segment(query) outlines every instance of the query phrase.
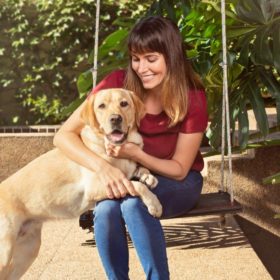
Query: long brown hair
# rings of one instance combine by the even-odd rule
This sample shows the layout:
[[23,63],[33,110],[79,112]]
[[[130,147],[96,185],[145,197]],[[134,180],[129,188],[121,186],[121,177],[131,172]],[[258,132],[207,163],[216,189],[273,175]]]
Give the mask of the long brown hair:
[[[167,67],[167,73],[163,82],[162,99],[162,105],[165,112],[170,119],[170,126],[175,125],[184,118],[187,113],[189,100],[188,95],[189,90],[192,89],[203,88],[202,84],[187,58],[181,35],[178,27],[174,22],[167,18],[160,16],[150,16],[139,21],[130,32],[128,39],[128,50],[131,55],[132,52],[142,54],[148,52],[156,52],[160,53],[164,56]],[[141,81],[132,68],[131,62],[132,61],[130,57],[125,83],[126,88],[133,91],[144,101],[145,91]]]

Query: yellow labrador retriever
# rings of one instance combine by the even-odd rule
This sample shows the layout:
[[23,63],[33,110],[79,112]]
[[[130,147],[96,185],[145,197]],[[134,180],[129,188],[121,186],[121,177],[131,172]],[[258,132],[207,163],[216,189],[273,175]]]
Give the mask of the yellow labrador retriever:
[[[37,158],[4,181],[0,185],[0,279],[19,279],[26,271],[35,259],[40,249],[42,223],[47,219],[77,217],[85,211],[94,207],[95,202],[107,198],[105,186],[102,186],[99,175],[75,163],[62,154],[58,149],[54,149]],[[100,91],[88,99],[86,107],[82,113],[82,118],[87,122],[80,136],[87,147],[123,171],[128,178],[138,177],[141,181],[132,181],[136,191],[146,205],[152,216],[161,217],[162,209],[160,202],[147,186],[155,187],[158,182],[145,168],[137,168],[136,163],[126,159],[119,159],[107,156],[104,145],[105,141],[109,141],[114,144],[120,145],[127,141],[135,143],[142,146],[142,137],[138,134],[136,124],[139,123],[141,115],[143,116],[143,105],[140,101],[132,92],[122,89],[111,89]]]

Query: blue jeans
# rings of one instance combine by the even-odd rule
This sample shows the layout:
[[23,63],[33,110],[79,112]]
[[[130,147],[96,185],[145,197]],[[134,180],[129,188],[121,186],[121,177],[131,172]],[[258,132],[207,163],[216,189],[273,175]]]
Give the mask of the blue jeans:
[[[128,264],[128,247],[126,233],[127,228],[147,278],[154,280],[158,279],[162,280],[169,279],[169,274],[164,234],[159,219],[155,218],[149,214],[146,207],[138,197],[128,196],[124,198],[115,200],[105,200],[98,203],[94,211],[95,216],[94,223],[95,241],[108,279],[113,280],[120,280],[129,279],[128,274],[129,269]],[[159,182],[157,187],[153,191],[158,197],[163,207],[163,213],[162,218],[168,218],[180,215],[188,211],[194,207],[199,198],[202,189],[203,179],[200,173],[196,171],[190,171],[184,180],[178,181],[157,175],[156,176]]]

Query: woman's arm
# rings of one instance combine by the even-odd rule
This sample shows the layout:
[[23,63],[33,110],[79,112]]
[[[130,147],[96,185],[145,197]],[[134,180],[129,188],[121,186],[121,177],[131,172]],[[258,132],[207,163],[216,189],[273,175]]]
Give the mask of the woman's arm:
[[152,171],[161,175],[172,178],[178,180],[182,180],[188,173],[194,161],[200,146],[203,136],[202,131],[197,133],[186,134],[184,133],[180,133],[177,142],[176,149],[174,155],[171,160],[160,159],[150,155],[146,153],[138,147],[132,143],[128,143],[120,147],[108,147],[108,151],[112,156],[130,158],[135,161]]
[[135,196],[135,191],[131,183],[120,170],[112,166],[106,161],[87,148],[82,141],[80,135],[82,129],[85,125],[80,116],[83,109],[85,105],[86,101],[75,110],[75,111],[66,121],[61,127],[54,137],[53,144],[59,149],[70,159],[79,164],[94,172],[98,172],[99,173],[107,192],[108,198],[115,198],[124,197],[128,193]]

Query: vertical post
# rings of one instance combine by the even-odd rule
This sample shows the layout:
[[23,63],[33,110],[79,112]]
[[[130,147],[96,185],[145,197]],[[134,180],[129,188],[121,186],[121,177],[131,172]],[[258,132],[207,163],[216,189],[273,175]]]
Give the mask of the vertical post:
[[99,31],[99,27],[100,9],[100,0],[96,0],[96,13],[95,30],[95,36],[94,53],[94,62],[92,70],[93,84],[92,88],[95,88],[97,80],[97,69],[98,51],[98,43]]
[[234,196],[233,198],[232,176],[232,161],[231,142],[230,127],[229,106],[228,87],[227,66],[227,50],[226,45],[227,47],[226,36],[226,27],[225,0],[221,0],[221,5],[222,27],[222,35],[223,57],[223,97],[224,95],[223,106],[225,107],[226,129],[227,136],[228,158],[228,167],[229,171],[227,183],[230,194],[231,201],[233,204]]

